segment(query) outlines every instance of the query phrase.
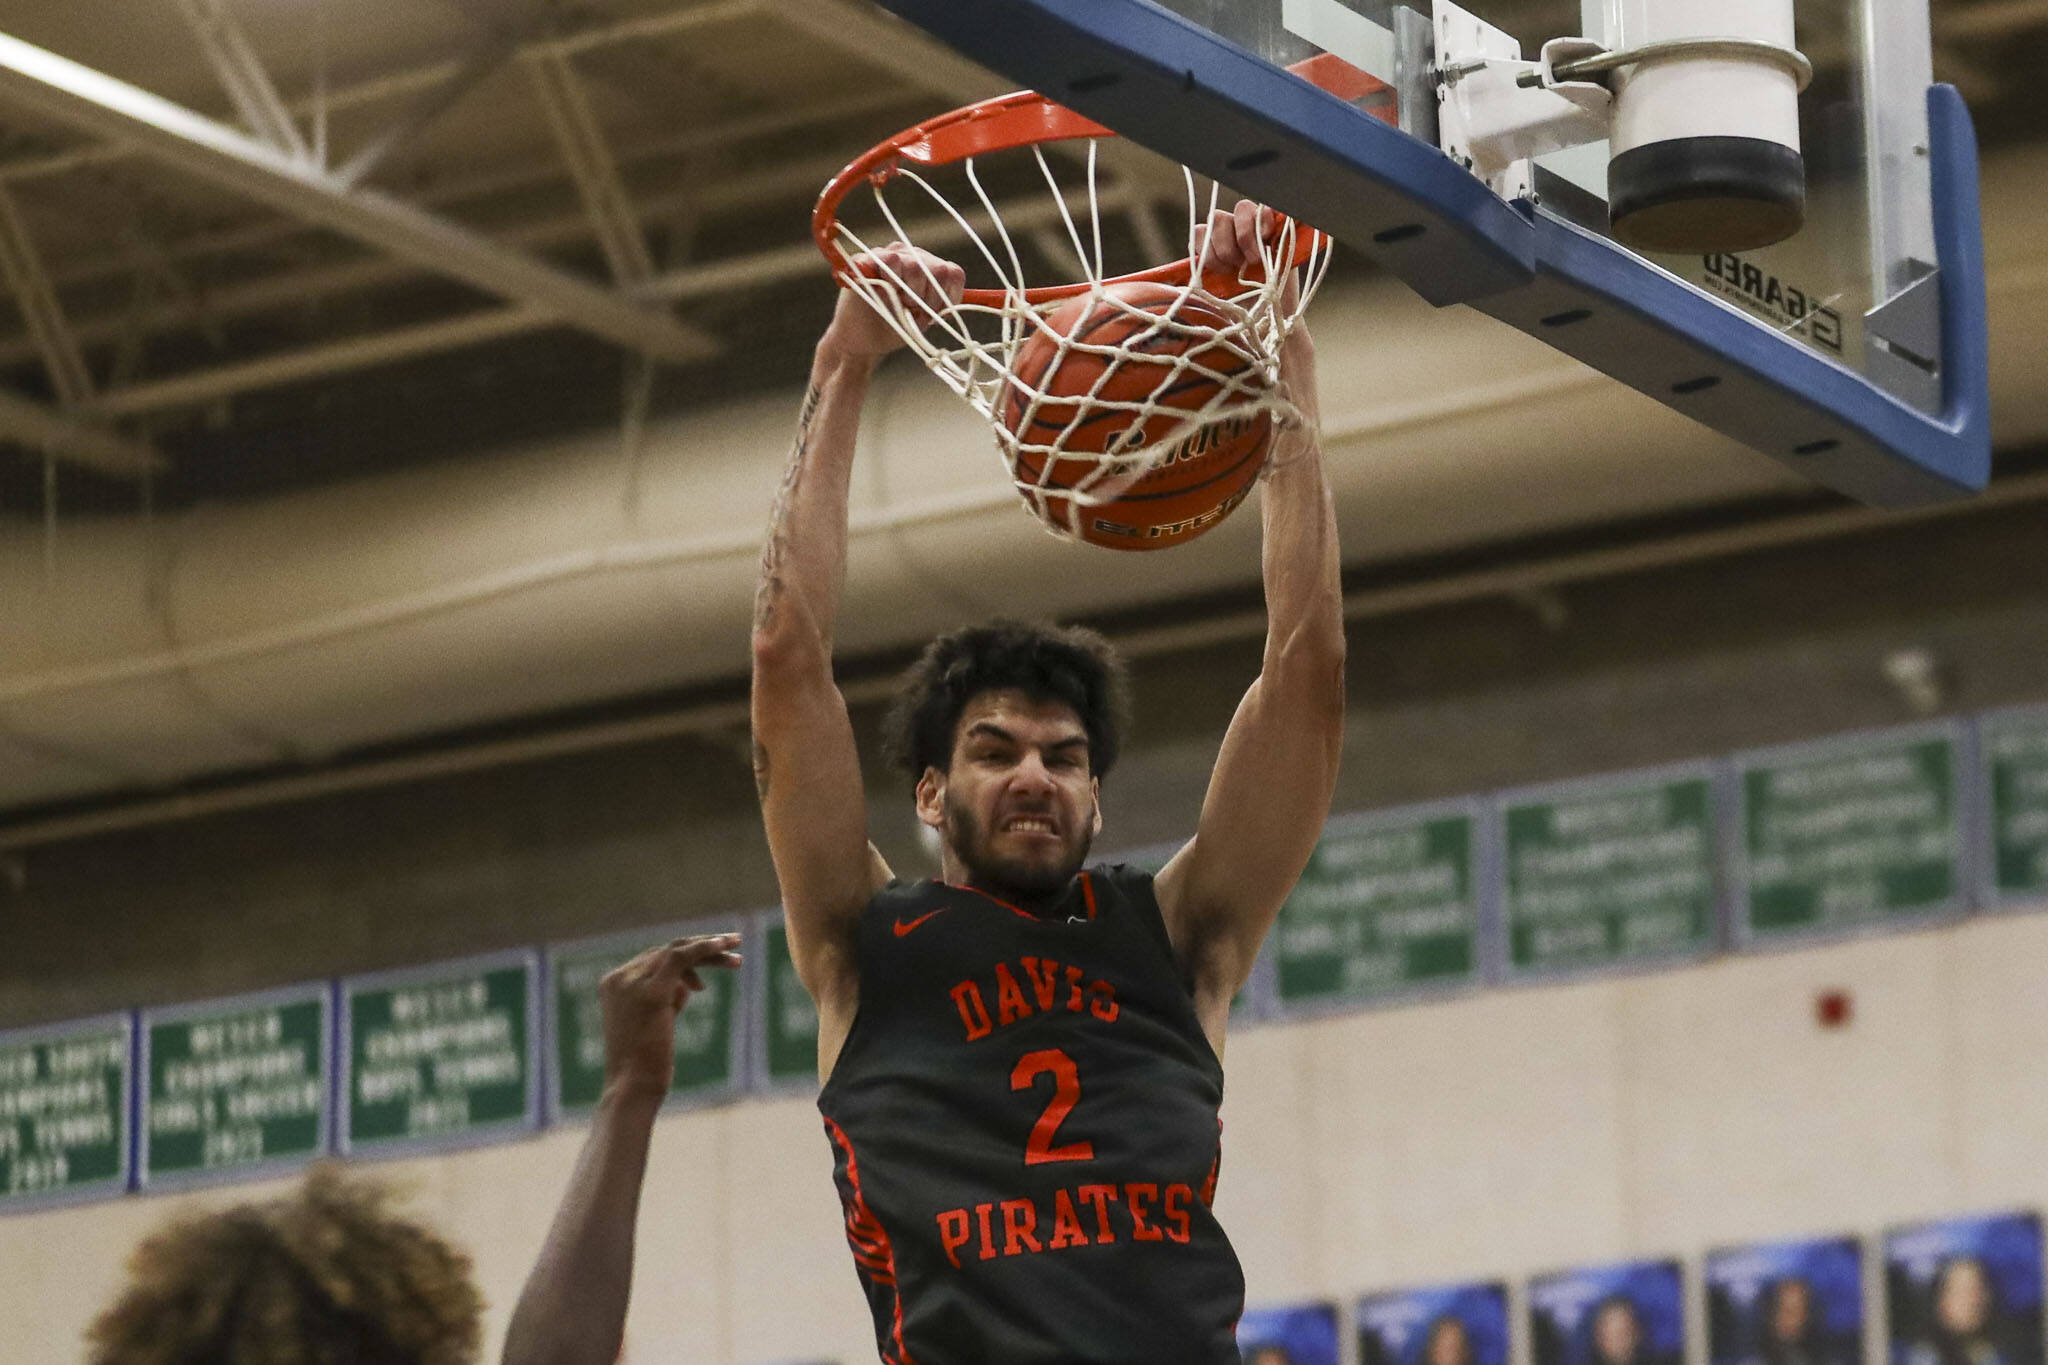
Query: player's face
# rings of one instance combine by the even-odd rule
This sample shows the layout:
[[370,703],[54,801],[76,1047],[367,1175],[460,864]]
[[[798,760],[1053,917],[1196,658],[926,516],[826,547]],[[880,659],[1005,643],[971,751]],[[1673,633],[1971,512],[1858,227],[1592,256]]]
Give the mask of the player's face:
[[1600,1313],[1594,1324],[1593,1336],[1599,1359],[1612,1365],[1621,1365],[1634,1359],[1640,1346],[1640,1331],[1633,1313],[1621,1304],[1609,1304]]
[[1806,1285],[1798,1280],[1788,1280],[1779,1287],[1773,1307],[1773,1333],[1780,1342],[1798,1342],[1807,1331],[1811,1310],[1810,1293]]
[[957,726],[950,770],[928,770],[918,789],[919,818],[942,832],[949,852],[975,885],[1028,898],[1049,896],[1063,890],[1083,864],[1100,823],[1097,783],[1091,771],[1087,735],[1076,713],[1063,703],[1034,701],[1017,690],[1008,689],[981,694],[968,702]]
[[1941,1280],[1935,1303],[1935,1313],[1942,1327],[1955,1336],[1972,1336],[1985,1330],[1992,1300],[1983,1267],[1974,1260],[1962,1260],[1949,1267]]
[[1430,1336],[1425,1357],[1427,1365],[1470,1365],[1472,1358],[1471,1342],[1463,1324],[1453,1318],[1439,1323]]

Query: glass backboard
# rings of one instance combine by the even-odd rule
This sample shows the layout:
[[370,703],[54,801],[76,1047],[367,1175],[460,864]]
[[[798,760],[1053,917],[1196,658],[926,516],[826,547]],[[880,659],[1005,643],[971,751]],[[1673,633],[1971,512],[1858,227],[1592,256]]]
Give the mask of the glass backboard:
[[[1774,0],[1473,0],[1462,8],[1442,0],[883,0],[884,4],[1001,73],[1200,173],[1288,212],[1372,257],[1436,304],[1469,303],[1831,486],[1881,506],[1917,503],[1974,492],[1989,476],[1987,370],[1973,134],[1956,92],[1932,84],[1926,0],[1798,0],[1788,8],[1790,44],[1811,73],[1795,111],[1805,181],[1803,225],[1782,242],[1742,250],[1636,251],[1618,241],[1608,222],[1608,146],[1599,138],[1535,154],[1504,176],[1464,155],[1470,119],[1446,114],[1481,57],[1537,61],[1550,39],[1587,39],[1556,57],[1623,58],[1662,6],[1722,16]],[[1332,57],[1378,78],[1348,102],[1312,85],[1316,59]],[[1593,80],[1608,84],[1640,67],[1611,66]]]

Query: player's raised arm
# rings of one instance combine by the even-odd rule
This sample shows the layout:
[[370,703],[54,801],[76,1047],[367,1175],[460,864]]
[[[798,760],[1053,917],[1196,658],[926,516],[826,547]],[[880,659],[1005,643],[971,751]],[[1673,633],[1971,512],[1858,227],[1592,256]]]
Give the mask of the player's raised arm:
[[[869,304],[848,290],[820,343],[800,413],[796,441],[772,511],[761,563],[753,628],[752,722],[754,763],[769,845],[779,883],[795,968],[820,1009],[821,1064],[828,1063],[851,1020],[856,998],[851,936],[861,908],[890,874],[867,840],[865,803],[849,712],[832,676],[833,633],[845,568],[849,483],[860,409],[876,364],[901,342]],[[910,293],[931,302],[944,292],[957,298],[963,278],[958,267],[911,248],[895,244],[860,262],[904,282]]]
[[503,1349],[502,1365],[611,1365],[619,1358],[630,1298],[638,1210],[654,1121],[673,1079],[675,1019],[691,994],[704,989],[703,971],[739,967],[737,934],[682,938],[642,953],[606,975],[600,985],[605,1041],[605,1084],[583,1148],[543,1248],[514,1308]]
[[[1161,872],[1156,883],[1159,904],[1178,952],[1194,976],[1199,1014],[1211,1040],[1221,1040],[1230,1000],[1247,978],[1264,937],[1311,855],[1326,819],[1338,768],[1344,711],[1344,646],[1339,554],[1332,498],[1322,460],[1312,342],[1298,323],[1281,350],[1282,383],[1305,420],[1277,437],[1261,498],[1263,529],[1262,567],[1268,622],[1261,673],[1244,697],[1223,741],[1194,838]],[[1234,215],[1220,218],[1209,235],[1217,262],[1234,268],[1256,251],[1257,207],[1241,200]]]

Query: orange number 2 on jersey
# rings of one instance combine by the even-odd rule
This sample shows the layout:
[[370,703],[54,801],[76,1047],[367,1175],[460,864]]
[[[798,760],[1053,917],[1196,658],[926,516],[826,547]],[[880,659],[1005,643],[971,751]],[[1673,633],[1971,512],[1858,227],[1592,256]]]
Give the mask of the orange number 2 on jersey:
[[1050,1073],[1054,1079],[1054,1094],[1036,1123],[1026,1144],[1025,1165],[1094,1159],[1092,1142],[1084,1141],[1053,1147],[1052,1139],[1079,1099],[1080,1085],[1074,1061],[1061,1049],[1045,1049],[1025,1054],[1013,1070],[1011,1081],[1013,1091],[1032,1089],[1038,1075]]

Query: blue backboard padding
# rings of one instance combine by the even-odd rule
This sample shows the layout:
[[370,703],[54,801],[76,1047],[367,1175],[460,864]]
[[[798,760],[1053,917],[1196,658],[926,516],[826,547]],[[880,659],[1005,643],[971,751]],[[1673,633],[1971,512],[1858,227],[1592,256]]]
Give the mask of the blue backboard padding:
[[[1467,302],[1826,485],[1878,506],[1912,505],[1981,490],[1990,475],[1988,354],[1974,138],[1965,106],[1951,87],[1928,92],[1935,240],[1941,268],[1944,410],[1928,415],[1727,304],[1645,263],[1615,244],[1524,203],[1504,205],[1480,180],[1436,150],[1147,0],[881,0],[882,4],[978,61],[1164,154],[1326,231],[1366,254],[1433,303]],[[1707,387],[1673,390],[1712,377]]]
[[1989,379],[1990,355],[1977,150],[1972,121],[1961,93],[1952,85],[1936,84],[1928,90],[1930,174],[1936,252],[1942,273],[1941,319],[1943,332],[1943,422],[1962,445],[1978,450],[1981,464],[1976,486],[1981,487],[1989,473],[1990,427]]

